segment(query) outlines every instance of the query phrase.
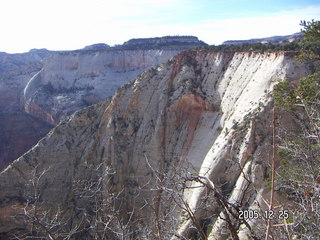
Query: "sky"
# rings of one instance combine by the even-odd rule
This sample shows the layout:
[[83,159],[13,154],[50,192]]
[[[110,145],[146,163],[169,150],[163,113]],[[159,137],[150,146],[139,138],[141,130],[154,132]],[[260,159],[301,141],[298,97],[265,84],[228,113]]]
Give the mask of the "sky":
[[136,38],[158,37],[172,35],[192,35],[209,44],[219,45],[226,40],[237,40],[266,37],[278,35],[288,35],[300,31],[300,20],[320,20],[320,0],[258,0],[252,1],[242,0],[114,0],[0,0],[0,52],[16,53],[25,52],[35,48],[45,48],[51,50],[70,50],[79,49],[95,43],[105,43],[110,45],[121,44],[129,39]]

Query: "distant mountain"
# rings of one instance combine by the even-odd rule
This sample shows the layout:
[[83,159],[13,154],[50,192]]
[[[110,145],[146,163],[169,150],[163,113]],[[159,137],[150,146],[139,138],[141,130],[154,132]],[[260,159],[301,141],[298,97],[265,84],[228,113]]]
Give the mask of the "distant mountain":
[[206,46],[208,45],[204,42],[199,40],[197,37],[193,36],[163,36],[165,37],[146,38],[142,38],[132,39],[119,46],[122,49],[135,49],[139,48],[148,49],[157,49],[161,48],[168,49],[174,48],[175,49],[180,48],[184,48],[189,47],[189,48],[201,46]]
[[261,44],[267,43],[278,44],[282,42],[287,41],[291,42],[303,38],[302,34],[299,32],[300,33],[295,33],[290,35],[280,36],[275,36],[263,38],[259,38],[246,40],[228,40],[223,42],[222,45],[239,45],[247,43],[252,43],[250,44],[257,43],[263,43]]

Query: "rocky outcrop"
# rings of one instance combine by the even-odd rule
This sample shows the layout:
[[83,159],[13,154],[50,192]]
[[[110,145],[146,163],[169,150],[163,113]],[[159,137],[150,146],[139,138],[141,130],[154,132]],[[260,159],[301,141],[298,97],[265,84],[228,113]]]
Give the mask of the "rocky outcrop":
[[[111,100],[85,109],[73,114],[63,121],[32,149],[13,163],[0,174],[0,231],[7,234],[18,233],[28,228],[23,219],[36,219],[34,226],[40,221],[59,219],[65,224],[63,230],[81,229],[71,237],[75,238],[80,231],[88,240],[99,232],[99,225],[110,239],[127,238],[138,239],[166,239],[176,236],[191,237],[196,227],[201,225],[211,239],[223,239],[227,228],[221,216],[221,208],[215,199],[215,195],[206,185],[201,185],[199,179],[217,188],[231,203],[253,208],[264,204],[262,199],[269,193],[264,182],[269,164],[271,149],[271,119],[272,98],[270,94],[275,83],[286,78],[294,80],[312,71],[306,65],[298,64],[289,53],[256,53],[252,52],[232,53],[221,53],[199,50],[181,53],[168,62],[143,73],[133,81],[118,90]],[[236,233],[245,237],[247,230],[245,226]],[[32,206],[38,211],[27,212]],[[55,87],[65,83],[57,81]],[[50,229],[54,235],[57,228]],[[28,218],[29,214],[34,213],[33,218]],[[39,75],[47,73],[43,70]]]
[[110,48],[110,46],[104,43],[97,43],[99,44],[95,44],[87,46],[84,48],[82,49],[85,50],[105,50]]

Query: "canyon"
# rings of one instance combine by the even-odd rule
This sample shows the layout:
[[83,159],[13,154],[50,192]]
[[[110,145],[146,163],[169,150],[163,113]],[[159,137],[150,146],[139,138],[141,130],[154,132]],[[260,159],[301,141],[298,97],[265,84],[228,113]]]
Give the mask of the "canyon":
[[[8,134],[0,136],[0,171],[15,159],[23,154],[43,137],[64,117],[82,108],[105,100],[113,95],[116,89],[133,79],[147,69],[164,62],[180,52],[193,47],[205,46],[206,44],[191,36],[183,37],[171,37],[155,38],[139,39],[148,47],[137,46],[136,40],[130,40],[124,44],[112,47],[106,44],[95,44],[76,51],[51,51],[44,49],[33,49],[27,53],[15,54],[0,53],[0,107],[2,131]],[[8,129],[10,120],[15,116],[17,126]],[[12,150],[12,143],[17,143],[16,147]]]
[[[49,236],[54,239],[61,237],[95,239],[191,239],[199,234],[211,240],[224,239],[231,237],[221,203],[221,196],[240,208],[267,209],[266,199],[270,194],[270,189],[266,186],[272,153],[273,89],[275,84],[286,79],[293,81],[319,70],[319,62],[301,63],[295,60],[296,52],[215,52],[203,49],[184,51],[166,62],[141,73],[138,77],[116,90],[112,98],[84,108],[64,118],[42,139],[26,153],[3,170],[0,175],[0,232],[3,238],[11,236],[28,236],[32,231],[40,237]],[[136,52],[134,56],[122,51],[120,61],[112,61],[103,53],[93,51],[82,58],[81,52],[55,54],[29,81],[23,92],[25,111],[51,123],[57,123],[61,117],[71,113],[64,107],[68,105],[74,111],[86,101],[90,104],[103,100],[105,92],[112,92],[112,88],[105,87],[103,80],[107,75],[100,70],[113,66],[112,79],[117,79],[117,71],[124,68],[134,76],[137,68],[144,68],[149,60],[131,61],[137,54],[148,60],[148,53]],[[234,233],[240,239],[247,239],[253,228],[262,222],[258,219],[251,219]],[[278,113],[283,125],[293,121],[284,113]],[[37,90],[46,88],[45,95],[52,102],[45,106],[41,93]],[[286,205],[280,195],[275,197],[278,205]]]

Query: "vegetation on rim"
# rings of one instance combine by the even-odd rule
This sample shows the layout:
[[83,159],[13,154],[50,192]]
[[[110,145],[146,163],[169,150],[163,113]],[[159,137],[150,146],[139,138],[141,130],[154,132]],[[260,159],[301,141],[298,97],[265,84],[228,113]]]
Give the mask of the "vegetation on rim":
[[[304,239],[320,239],[320,233],[319,227],[320,223],[320,73],[316,72],[312,74],[302,78],[296,83],[287,81],[277,84],[274,89],[275,106],[281,111],[285,111],[294,119],[296,126],[296,131],[290,131],[280,126],[278,130],[278,138],[277,147],[280,160],[280,166],[277,170],[275,187],[279,192],[283,192],[291,202],[291,208],[292,214],[291,225],[287,226],[289,237],[295,236]],[[302,21],[304,40],[299,44],[302,50],[302,54],[297,59],[311,62],[320,60],[320,22],[312,20],[311,22]]]

